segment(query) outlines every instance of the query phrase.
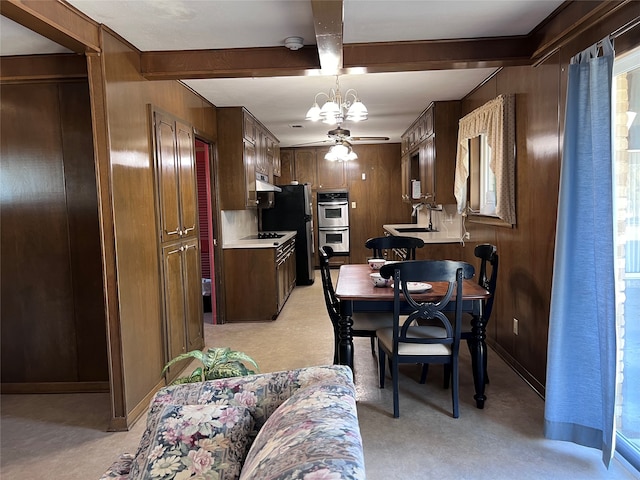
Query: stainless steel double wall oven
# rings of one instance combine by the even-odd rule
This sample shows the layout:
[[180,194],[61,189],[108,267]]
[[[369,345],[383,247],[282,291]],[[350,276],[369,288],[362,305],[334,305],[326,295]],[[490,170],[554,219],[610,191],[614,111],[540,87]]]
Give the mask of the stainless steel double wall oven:
[[318,228],[318,243],[319,247],[326,246],[330,246],[333,250],[335,254],[344,255],[349,255],[349,202],[347,189],[317,192]]

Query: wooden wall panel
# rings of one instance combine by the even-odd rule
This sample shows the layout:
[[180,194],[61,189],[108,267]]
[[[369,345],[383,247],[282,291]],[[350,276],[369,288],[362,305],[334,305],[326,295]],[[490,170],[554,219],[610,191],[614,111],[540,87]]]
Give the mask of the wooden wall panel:
[[181,84],[174,81],[147,81],[139,73],[138,54],[120,40],[105,32],[103,36],[103,59],[105,72],[111,169],[111,185],[113,197],[118,276],[118,290],[120,313],[126,413],[139,412],[138,406],[147,401],[147,395],[163,380],[160,375],[164,362],[164,333],[162,329],[160,285],[154,189],[153,154],[148,106],[153,105],[193,125],[200,134],[211,139],[216,139],[214,108]]
[[109,381],[102,274],[96,182],[90,121],[91,117],[88,86],[86,82],[60,84],[61,114],[65,179],[70,241],[69,247],[72,276],[75,324],[78,364],[78,381]]
[[107,382],[108,375],[95,182],[88,87],[85,81],[65,83],[31,83],[8,85],[2,87],[2,236],[2,382],[9,388],[21,383],[23,391],[37,391],[39,383],[59,383],[46,387],[46,391],[65,391],[78,388],[69,385],[78,382]]
[[[350,208],[350,263],[364,263],[370,255],[370,250],[365,248],[364,244],[368,238],[384,235],[383,224],[406,223],[410,222],[410,206],[403,204],[401,200],[401,177],[400,144],[395,144],[357,145],[353,148],[358,153],[358,159],[348,163],[346,167],[349,188],[349,202],[356,202],[356,209]],[[365,180],[361,178],[365,173]]]

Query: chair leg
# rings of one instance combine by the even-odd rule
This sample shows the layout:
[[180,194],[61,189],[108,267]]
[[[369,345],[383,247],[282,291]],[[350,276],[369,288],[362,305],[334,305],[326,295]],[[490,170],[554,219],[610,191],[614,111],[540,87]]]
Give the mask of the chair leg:
[[376,337],[375,336],[371,336],[371,349],[372,355],[375,355],[375,341]]
[[399,418],[399,371],[398,362],[396,358],[394,362],[392,359],[392,372],[393,394],[393,400],[394,418]]
[[453,414],[453,418],[459,418],[459,394],[458,390],[459,388],[458,361],[455,357],[452,362],[451,368],[452,372],[452,392]]
[[385,351],[378,346],[379,374],[379,386],[380,388],[384,388],[386,370],[385,372],[386,365],[385,367]]
[[420,379],[420,384],[425,384],[427,377],[429,368],[429,364],[425,363],[424,363],[422,367],[422,369]]

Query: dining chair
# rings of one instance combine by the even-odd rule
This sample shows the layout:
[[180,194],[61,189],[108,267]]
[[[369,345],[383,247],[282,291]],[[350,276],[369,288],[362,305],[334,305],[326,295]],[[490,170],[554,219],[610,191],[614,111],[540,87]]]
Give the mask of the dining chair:
[[[393,326],[377,330],[380,388],[384,388],[386,370],[385,363],[388,355],[393,385],[393,416],[399,418],[399,363],[438,363],[449,365],[452,387],[453,418],[459,417],[458,395],[458,359],[462,313],[462,294],[463,280],[474,277],[475,269],[471,264],[447,260],[402,261],[384,266],[379,271],[384,278],[393,278],[394,297],[393,318]],[[436,301],[422,301],[416,300],[412,291],[415,281],[418,287],[428,288],[424,281],[439,282],[447,282],[447,290],[443,297]],[[455,313],[453,321],[446,316],[443,311],[451,301],[455,306]],[[421,319],[434,321],[431,325],[420,326],[414,323]]]
[[384,254],[386,250],[395,249],[400,250],[400,255],[405,260],[415,260],[416,256],[416,249],[424,247],[424,242],[421,238],[402,236],[382,236],[368,239],[365,243],[365,247],[372,250],[374,258],[386,258]]
[[[497,278],[499,259],[496,246],[491,244],[478,244],[474,250],[474,255],[481,260],[478,278],[478,284],[488,291],[491,295],[487,300],[483,301],[483,320],[486,326],[490,318],[496,293]],[[461,326],[461,340],[466,340],[470,352],[472,352],[473,344],[476,340],[473,334],[472,327],[474,321],[478,318],[470,313],[464,313]],[[428,364],[424,364],[421,375],[420,383],[425,383],[428,371]],[[489,383],[488,371],[485,364],[485,383]],[[448,377],[445,369],[445,388],[449,387],[447,381]],[[488,274],[488,266],[492,268],[489,276]]]
[[[334,254],[333,249],[329,246],[324,246],[319,248],[320,269],[324,295],[327,310],[333,326],[334,334],[334,364],[338,364],[339,324],[341,316],[340,311],[340,302],[336,296],[331,277],[329,260]],[[353,337],[369,337],[371,340],[371,346],[372,354],[375,354],[375,343],[376,331],[380,328],[392,326],[392,317],[390,313],[386,312],[354,312],[352,316],[353,323],[352,328],[352,333]]]

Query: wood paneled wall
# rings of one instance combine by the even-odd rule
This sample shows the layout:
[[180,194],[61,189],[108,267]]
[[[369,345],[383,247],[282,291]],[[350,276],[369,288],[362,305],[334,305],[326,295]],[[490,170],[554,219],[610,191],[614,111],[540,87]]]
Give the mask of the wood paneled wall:
[[118,299],[118,321],[111,326],[119,328],[121,357],[117,363],[122,377],[124,410],[124,418],[113,419],[113,428],[126,428],[145,410],[149,397],[164,381],[160,373],[165,361],[164,336],[162,325],[156,214],[155,209],[152,134],[148,105],[153,105],[193,125],[198,134],[214,141],[216,137],[216,123],[215,108],[181,84],[175,81],[148,81],[139,74],[139,53],[107,31],[102,32],[102,60],[105,89],[104,96],[105,123],[98,121],[94,129],[108,132],[108,158],[101,158],[98,162],[108,162],[110,170],[109,184],[102,185],[104,191],[110,189],[112,201],[117,275],[117,291],[107,292]]
[[[356,208],[350,208],[350,263],[364,263],[372,253],[363,246],[368,238],[384,235],[382,224],[405,223],[410,222],[411,206],[402,203],[401,168],[400,144],[355,145],[354,149],[358,155],[358,160],[346,163],[347,178],[350,204],[355,202]],[[365,179],[361,179],[364,173]]]
[[1,91],[2,114],[1,123],[2,165],[1,169],[2,213],[1,219],[2,375],[3,392],[56,392],[108,390],[108,367],[100,252],[98,214],[88,85],[85,80],[71,82],[21,83],[3,85]]
[[[466,227],[472,237],[463,250],[463,259],[474,263],[473,250],[476,244],[488,242],[496,245],[500,256],[500,266],[496,301],[491,319],[487,329],[488,341],[541,395],[545,392],[547,346],[560,169],[567,70],[570,58],[584,48],[620,27],[619,20],[615,18],[597,27],[595,35],[591,30],[558,51],[537,67],[507,67],[465,98],[462,103],[462,116],[501,94],[516,94],[516,131],[517,135],[516,184],[517,224],[513,229],[467,222]],[[637,44],[640,27],[636,27],[616,42],[618,54]],[[519,319],[519,335],[513,334],[513,318]]]

